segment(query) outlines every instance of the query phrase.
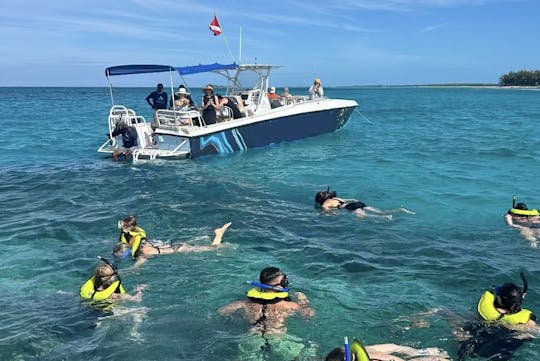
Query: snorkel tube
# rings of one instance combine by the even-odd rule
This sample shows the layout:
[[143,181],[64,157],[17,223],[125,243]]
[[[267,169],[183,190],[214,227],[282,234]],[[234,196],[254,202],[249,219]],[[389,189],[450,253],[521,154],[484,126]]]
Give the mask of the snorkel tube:
[[346,337],[345,335],[344,339],[344,343],[345,357],[345,361],[351,361],[351,355],[350,348],[347,335]]
[[288,292],[289,288],[287,287],[282,288],[274,286],[269,285],[262,283],[254,281],[249,282],[251,286],[267,289],[268,289],[280,292]]
[[524,298],[528,290],[528,283],[525,277],[523,272],[520,272],[520,276],[523,282],[522,298]]
[[513,197],[512,208],[515,208],[516,204],[516,197],[514,194]]

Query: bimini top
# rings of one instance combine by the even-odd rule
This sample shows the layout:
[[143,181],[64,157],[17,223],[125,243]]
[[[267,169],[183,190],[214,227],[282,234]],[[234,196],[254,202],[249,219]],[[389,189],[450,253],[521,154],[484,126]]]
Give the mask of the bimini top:
[[225,64],[214,63],[214,64],[177,67],[166,65],[124,65],[105,68],[105,73],[106,77],[120,75],[122,75],[152,73],[176,71],[181,75],[185,75],[212,71],[238,68],[237,63]]

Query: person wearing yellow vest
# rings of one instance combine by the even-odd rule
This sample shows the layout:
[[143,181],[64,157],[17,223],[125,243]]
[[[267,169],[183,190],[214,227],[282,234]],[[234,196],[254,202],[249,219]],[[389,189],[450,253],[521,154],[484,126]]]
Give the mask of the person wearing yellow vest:
[[219,309],[220,315],[229,315],[242,310],[251,325],[250,331],[263,336],[271,334],[284,334],[287,332],[286,319],[291,315],[297,312],[304,317],[312,317],[315,313],[313,309],[309,306],[309,302],[306,296],[300,292],[295,293],[296,302],[289,297],[288,280],[286,274],[278,268],[274,267],[267,267],[260,272],[259,282],[251,282],[252,288],[246,292],[247,299],[234,302]]
[[507,225],[519,229],[521,236],[530,242],[533,248],[537,248],[538,238],[540,235],[540,212],[536,209],[529,210],[525,203],[515,203],[515,196],[514,198],[512,208],[505,214],[505,221]]
[[[355,338],[352,343],[343,347],[338,347],[334,349],[326,356],[325,361],[363,361],[378,360],[403,361],[407,360],[422,361],[450,361],[448,354],[444,351],[437,348],[433,348],[417,349],[412,347],[393,344],[380,344],[364,346]],[[395,354],[405,357],[403,358],[393,355]]]
[[116,267],[111,263],[105,259],[100,257],[103,262],[95,269],[94,274],[80,287],[80,295],[82,299],[100,301],[121,299],[135,301],[141,301],[142,297],[142,293],[145,288],[145,285],[139,285],[136,289],[136,295],[133,296],[126,293],[119,276]]
[[533,338],[529,331],[538,332],[535,313],[521,307],[522,302],[528,289],[527,282],[523,273],[519,273],[523,281],[523,289],[512,283],[508,282],[489,291],[484,291],[477,304],[477,311],[482,321],[470,321],[461,326],[455,334],[461,333],[460,344],[457,354],[459,361],[479,357],[492,360],[510,360],[514,352],[525,342]]
[[483,320],[490,322],[496,322],[505,325],[525,325],[531,327],[536,327],[536,315],[529,310],[520,308],[526,294],[528,287],[524,274],[520,272],[524,285],[523,290],[513,283],[506,283],[499,287],[495,287],[492,291],[485,291],[478,302],[477,309],[479,314]]
[[[121,258],[131,257],[136,259],[135,268],[146,262],[147,258],[164,254],[181,253],[209,251],[214,250],[221,245],[223,236],[232,223],[229,222],[214,230],[215,235],[210,245],[190,245],[185,243],[169,244],[155,244],[143,238],[142,242],[138,241],[138,237],[144,232],[141,228],[132,232],[138,232],[138,234],[134,236],[135,241],[133,244],[123,241],[121,236],[120,242],[115,246],[112,252],[113,256]],[[134,247],[138,247],[136,251],[133,251]]]
[[130,254],[132,258],[136,258],[138,256],[139,248],[146,240],[146,232],[141,227],[137,226],[137,222],[135,216],[131,215],[125,217],[120,221],[118,222],[118,226],[121,231],[119,238],[119,242],[128,244],[130,247]]

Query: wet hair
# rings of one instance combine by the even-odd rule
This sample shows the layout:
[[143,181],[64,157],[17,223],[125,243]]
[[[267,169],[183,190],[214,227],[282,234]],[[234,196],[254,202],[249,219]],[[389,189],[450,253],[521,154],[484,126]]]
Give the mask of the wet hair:
[[124,217],[121,222],[123,226],[124,227],[128,227],[132,228],[136,226],[137,226],[137,224],[135,216],[131,215]]
[[122,242],[119,242],[114,248],[112,254],[116,257],[124,257],[125,253],[130,249],[130,245],[126,243]]
[[108,263],[102,262],[96,269],[94,273],[94,283],[96,289],[101,288],[105,289],[113,283],[117,279],[116,272]]
[[506,283],[502,285],[502,286],[495,288],[495,306],[509,311],[510,315],[511,314],[521,311],[521,302],[522,304],[524,294],[520,287],[519,287],[513,283]]
[[514,208],[516,209],[523,210],[528,210],[527,205],[524,203],[517,203]]
[[[345,360],[345,351],[344,347],[338,347],[334,349],[326,356],[325,361],[341,361]],[[351,361],[355,361],[356,360],[356,356],[355,354],[351,354]]]
[[327,190],[325,191],[321,191],[316,194],[315,199],[315,203],[316,203],[322,206],[323,204],[326,200],[337,196],[337,194],[335,191],[331,191]]
[[265,284],[270,285],[270,282],[279,276],[283,276],[279,285],[284,288],[287,288],[289,284],[286,274],[278,268],[276,267],[267,267],[261,271],[259,279],[261,283]]

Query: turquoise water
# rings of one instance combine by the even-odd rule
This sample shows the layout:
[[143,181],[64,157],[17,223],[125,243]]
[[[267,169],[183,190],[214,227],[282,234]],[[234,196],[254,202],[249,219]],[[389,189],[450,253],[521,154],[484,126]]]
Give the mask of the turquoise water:
[[[540,91],[458,88],[359,88],[325,89],[328,96],[355,99],[366,119],[355,112],[344,130],[323,136],[222,157],[217,156],[195,161],[114,162],[95,151],[104,140],[110,98],[106,88],[4,88],[0,90],[3,135],[0,186],[2,262],[0,276],[0,360],[281,360],[277,355],[246,354],[242,346],[259,342],[246,334],[248,324],[241,318],[224,318],[217,313],[217,308],[242,298],[250,280],[256,279],[261,268],[275,264],[288,274],[292,290],[305,292],[317,314],[313,319],[290,318],[288,324],[293,346],[303,350],[300,359],[310,359],[312,353],[321,358],[342,341],[342,336],[357,337],[367,344],[389,342],[446,349],[454,359],[458,347],[446,318],[437,315],[427,316],[419,323],[415,314],[437,308],[447,309],[466,319],[474,317],[476,302],[484,289],[513,279],[519,284],[519,271],[525,271],[531,287],[524,305],[540,314],[540,253],[502,222],[514,194],[531,206],[540,207],[535,181],[540,169],[539,131]],[[155,257],[135,271],[128,260],[119,263],[126,288],[131,292],[139,283],[148,285],[141,303],[122,303],[109,318],[82,304],[77,291],[97,265],[96,255],[108,255],[117,238],[116,221],[126,214],[135,214],[151,239],[207,244],[215,228],[230,220],[234,223],[224,238],[224,246],[215,252]],[[323,214],[313,206],[314,193],[329,185],[344,197],[355,197],[384,210],[402,205],[415,211],[416,215],[397,214],[392,221],[359,219],[347,212]],[[147,112],[143,97],[152,89],[119,89],[119,95]],[[514,360],[535,360],[540,352],[539,341],[528,342],[515,353]]]

